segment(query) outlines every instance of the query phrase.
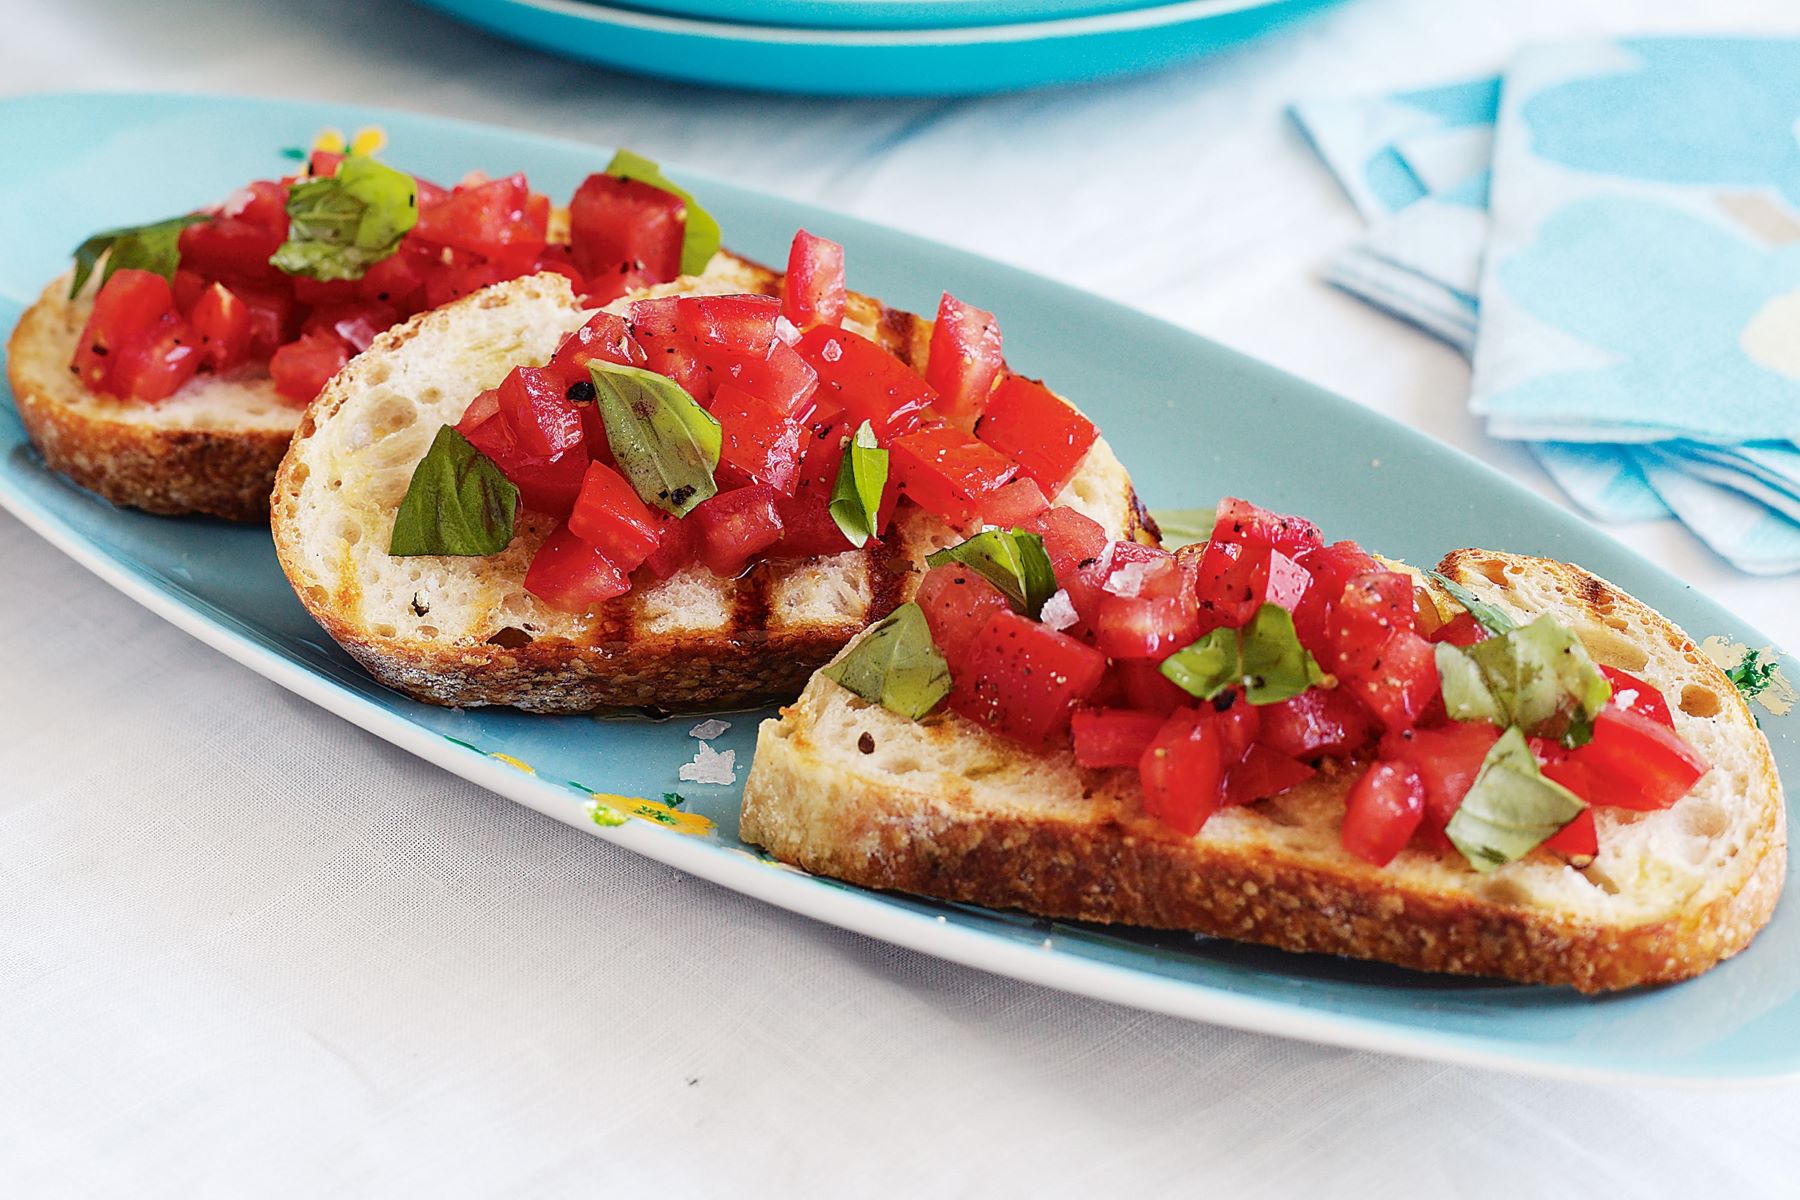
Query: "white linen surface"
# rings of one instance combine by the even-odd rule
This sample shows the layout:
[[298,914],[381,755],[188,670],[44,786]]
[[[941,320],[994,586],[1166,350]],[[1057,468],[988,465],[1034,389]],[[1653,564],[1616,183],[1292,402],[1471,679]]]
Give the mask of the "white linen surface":
[[[1575,1195],[1794,1194],[1800,1087],[1704,1092],[1543,1082],[1235,1033],[1024,986],[794,918],[620,851],[423,765],[204,648],[101,584],[7,516],[0,522],[0,1193],[8,1196],[655,1195]],[[1467,367],[1453,351],[1320,284],[1315,270],[1361,221],[1297,142],[1281,109],[1309,92],[1363,93],[1492,71],[1527,38],[1699,27],[1800,32],[1800,13],[1772,1],[1358,0],[1287,36],[1210,63],[1101,88],[979,100],[838,102],[707,93],[626,78],[507,46],[406,4],[329,0],[7,0],[0,93],[59,88],[183,88],[363,100],[613,142],[908,228],[1131,301],[1420,426],[1557,495],[1522,448],[1484,440],[1466,410]],[[1791,582],[1741,577],[1666,523],[1621,529],[1620,536],[1785,642],[1800,647]]]

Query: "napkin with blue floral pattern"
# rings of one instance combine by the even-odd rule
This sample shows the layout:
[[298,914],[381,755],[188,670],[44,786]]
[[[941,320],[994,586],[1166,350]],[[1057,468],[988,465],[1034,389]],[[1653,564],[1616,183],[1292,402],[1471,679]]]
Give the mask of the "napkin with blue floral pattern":
[[1329,280],[1461,348],[1475,363],[1471,406],[1495,436],[1528,441],[1556,481],[1593,515],[1611,521],[1675,515],[1725,558],[1750,572],[1774,574],[1800,567],[1800,41],[1715,38],[1658,38],[1558,43],[1524,51],[1503,77],[1368,99],[1297,104],[1296,119],[1371,226],[1327,266]]

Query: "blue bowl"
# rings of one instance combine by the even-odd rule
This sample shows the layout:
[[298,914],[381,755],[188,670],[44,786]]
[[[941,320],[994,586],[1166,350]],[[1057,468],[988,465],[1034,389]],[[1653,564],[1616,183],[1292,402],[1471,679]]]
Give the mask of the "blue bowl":
[[[1157,69],[1237,45],[1289,24],[1338,0],[1189,0],[1087,16],[961,28],[903,29],[817,29],[731,23],[664,15],[576,0],[419,0],[468,23],[540,49],[636,73],[708,85],[794,93],[871,96],[976,94],[1097,80]],[[679,0],[699,4],[723,0]]]

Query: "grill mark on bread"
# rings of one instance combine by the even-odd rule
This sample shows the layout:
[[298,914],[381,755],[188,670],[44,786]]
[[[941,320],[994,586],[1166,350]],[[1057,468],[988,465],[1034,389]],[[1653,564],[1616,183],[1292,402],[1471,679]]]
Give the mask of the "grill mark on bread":
[[763,560],[753,565],[737,579],[727,626],[720,632],[732,645],[756,647],[765,641],[771,611],[768,594],[770,567],[768,560]]

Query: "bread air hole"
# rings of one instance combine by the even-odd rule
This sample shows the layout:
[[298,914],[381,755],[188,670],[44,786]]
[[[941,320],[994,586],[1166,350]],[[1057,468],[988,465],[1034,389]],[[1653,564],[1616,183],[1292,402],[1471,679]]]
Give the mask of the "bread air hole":
[[1728,817],[1722,806],[1712,803],[1700,802],[1696,799],[1691,799],[1680,808],[1681,824],[1684,832],[1696,838],[1713,839],[1723,834],[1728,826]]
[[1679,702],[1680,709],[1688,715],[1699,718],[1709,718],[1715,716],[1721,711],[1722,703],[1719,696],[1713,691],[1701,685],[1689,684],[1683,688]]
[[395,393],[386,393],[375,401],[368,416],[368,427],[372,441],[383,439],[401,430],[409,428],[416,423],[418,414],[416,409],[408,399]]
[[530,645],[534,640],[532,636],[524,630],[515,626],[507,626],[497,631],[486,640],[488,644],[510,649],[515,649]]

